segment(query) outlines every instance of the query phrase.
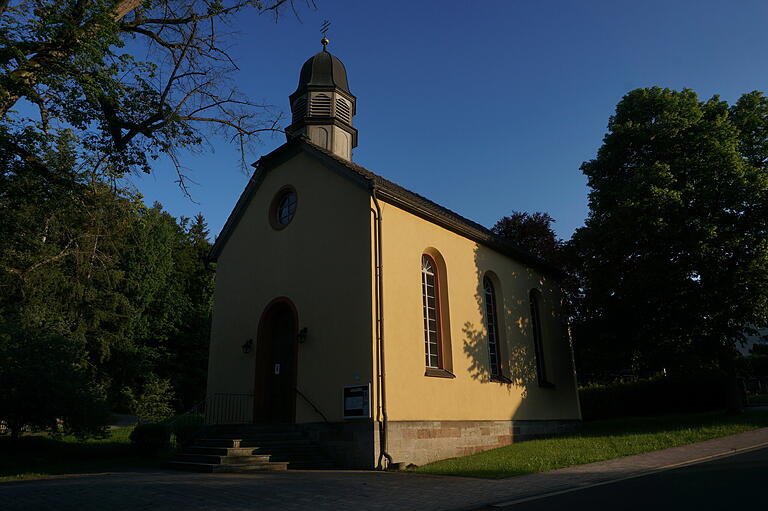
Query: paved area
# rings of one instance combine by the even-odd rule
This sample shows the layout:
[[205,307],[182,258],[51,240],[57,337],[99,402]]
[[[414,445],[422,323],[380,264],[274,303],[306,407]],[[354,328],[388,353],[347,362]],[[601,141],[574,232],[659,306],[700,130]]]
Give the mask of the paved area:
[[516,503],[508,507],[491,507],[495,511],[546,511],[550,510],[591,511],[620,507],[621,511],[676,510],[717,511],[735,509],[765,509],[765,477],[768,464],[768,448],[762,448],[670,470],[660,471],[610,484],[606,484]]
[[152,471],[68,477],[33,481],[0,483],[0,509],[5,510],[138,510],[260,510],[356,510],[405,509],[442,511],[488,509],[492,503],[510,503],[523,498],[581,488],[620,478],[627,478],[652,471],[768,445],[768,427],[737,435],[655,452],[502,480],[486,480],[413,474],[352,471],[295,471],[278,473],[230,474],[193,474],[165,471]]

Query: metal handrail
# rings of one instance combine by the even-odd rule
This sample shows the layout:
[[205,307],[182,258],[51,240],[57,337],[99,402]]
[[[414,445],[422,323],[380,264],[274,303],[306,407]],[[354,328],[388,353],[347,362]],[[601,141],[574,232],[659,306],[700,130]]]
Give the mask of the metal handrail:
[[295,392],[301,397],[312,407],[315,412],[321,416],[325,423],[329,422],[327,418],[319,408],[306,396],[296,387],[294,387]]
[[[178,447],[180,442],[178,433],[184,426],[197,431],[206,425],[237,424],[253,424],[252,408],[253,402],[253,394],[238,394],[216,393],[201,401],[185,412],[165,422],[170,431],[172,447]],[[194,438],[194,433],[193,435],[185,440]]]

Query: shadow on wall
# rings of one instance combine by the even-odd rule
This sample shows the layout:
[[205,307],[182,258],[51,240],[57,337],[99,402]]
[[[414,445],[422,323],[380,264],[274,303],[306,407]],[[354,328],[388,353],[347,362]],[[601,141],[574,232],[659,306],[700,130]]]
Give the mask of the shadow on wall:
[[[463,324],[463,350],[470,360],[469,372],[472,379],[484,383],[496,385],[505,385],[509,393],[520,392],[521,402],[515,414],[516,417],[523,409],[531,389],[538,386],[534,349],[531,332],[530,304],[528,295],[531,282],[536,282],[536,275],[530,269],[526,269],[527,274],[524,278],[517,272],[503,274],[503,283],[494,270],[494,265],[485,251],[475,248],[476,287],[475,299],[479,314],[483,319],[483,324],[477,325],[468,321]],[[486,301],[485,279],[490,279],[495,297],[495,309],[502,378],[495,378],[491,371],[491,355],[488,330],[489,326],[488,307]]]

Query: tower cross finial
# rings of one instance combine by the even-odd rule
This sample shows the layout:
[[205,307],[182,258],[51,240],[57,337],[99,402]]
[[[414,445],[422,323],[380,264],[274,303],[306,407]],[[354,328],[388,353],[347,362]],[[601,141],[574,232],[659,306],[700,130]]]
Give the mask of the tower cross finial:
[[327,35],[327,31],[328,31],[331,24],[328,20],[324,20],[321,26],[321,32],[323,35],[323,39],[322,37],[321,44],[323,45],[323,49],[325,50],[330,41],[328,40]]

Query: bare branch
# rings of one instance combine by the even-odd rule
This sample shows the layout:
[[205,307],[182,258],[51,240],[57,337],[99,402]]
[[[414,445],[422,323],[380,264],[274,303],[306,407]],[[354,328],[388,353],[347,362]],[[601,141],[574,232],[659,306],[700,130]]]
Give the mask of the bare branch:
[[124,23],[123,30],[127,32],[137,33],[148,37],[155,42],[165,48],[173,50],[174,49],[180,49],[184,47],[184,43],[175,43],[169,42],[163,39],[156,33],[138,26],[129,26]]
[[238,133],[242,133],[244,135],[252,135],[261,132],[277,132],[284,133],[284,130],[277,128],[273,126],[268,128],[262,128],[248,129],[233,121],[212,117],[186,116],[181,116],[180,120],[207,122],[214,123],[234,128]]

